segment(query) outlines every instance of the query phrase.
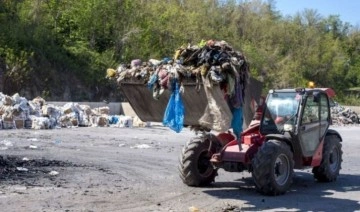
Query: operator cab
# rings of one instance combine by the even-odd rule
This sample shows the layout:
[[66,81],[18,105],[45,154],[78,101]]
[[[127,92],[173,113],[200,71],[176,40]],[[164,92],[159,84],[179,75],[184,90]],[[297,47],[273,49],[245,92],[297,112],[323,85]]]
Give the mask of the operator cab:
[[318,145],[324,137],[327,130],[331,122],[329,100],[327,92],[322,89],[308,89],[303,88],[299,89],[290,89],[270,90],[266,100],[264,111],[260,125],[260,133],[263,135],[271,135],[269,134],[284,135],[287,131],[291,136],[293,141],[297,141],[300,145],[304,156],[312,156]]
[[302,97],[302,94],[295,91],[295,89],[284,89],[282,90],[270,90],[266,100],[265,108],[260,127],[261,131],[261,134],[265,135],[270,134],[283,134],[285,124],[289,124],[296,125],[298,111]]

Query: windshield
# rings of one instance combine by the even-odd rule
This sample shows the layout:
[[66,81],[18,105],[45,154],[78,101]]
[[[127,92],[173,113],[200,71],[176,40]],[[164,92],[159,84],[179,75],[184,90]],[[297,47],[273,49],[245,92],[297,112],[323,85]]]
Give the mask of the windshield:
[[290,124],[295,124],[296,120],[296,116],[301,96],[295,92],[282,92],[280,93],[272,93],[268,95],[266,102],[266,107],[264,116],[262,120],[261,127],[261,133],[265,134],[274,133],[279,133],[283,131],[284,125],[285,123]]

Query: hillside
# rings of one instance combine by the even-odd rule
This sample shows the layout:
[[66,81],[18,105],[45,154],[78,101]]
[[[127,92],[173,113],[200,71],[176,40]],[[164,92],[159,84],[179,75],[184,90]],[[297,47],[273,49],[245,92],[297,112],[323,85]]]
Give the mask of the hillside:
[[264,89],[306,86],[308,81],[314,81],[318,87],[333,87],[338,94],[337,101],[356,104],[358,97],[347,98],[343,95],[348,88],[360,86],[360,30],[343,21],[336,14],[324,18],[315,10],[307,9],[291,17],[284,17],[277,9],[274,1],[265,2],[258,0],[249,1],[217,0],[182,1],[172,0],[168,1],[116,0],[103,1],[99,0],[90,1],[84,0],[61,0],[39,1],[27,0],[17,1],[5,0],[0,2],[0,91],[10,95],[17,92],[29,99],[39,95],[49,100],[70,101],[97,101],[107,99],[115,101],[121,100],[121,96],[113,85],[104,78],[106,69],[110,67],[115,68],[122,63],[129,63],[133,59],[149,60],[171,57],[179,46],[198,43],[202,40],[225,40],[244,53],[249,62],[251,75],[256,78],[265,82]]

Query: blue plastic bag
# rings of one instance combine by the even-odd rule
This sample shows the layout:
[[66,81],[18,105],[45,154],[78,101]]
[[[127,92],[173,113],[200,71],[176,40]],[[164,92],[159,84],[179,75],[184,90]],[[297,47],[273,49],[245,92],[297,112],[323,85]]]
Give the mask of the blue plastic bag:
[[151,76],[148,82],[147,87],[150,89],[154,88],[153,87],[153,86],[158,79],[158,76],[156,72],[152,75]]
[[233,118],[231,124],[233,131],[239,141],[240,138],[240,135],[243,130],[243,112],[242,107],[236,108],[233,107],[232,110]]
[[117,124],[119,120],[120,119],[116,116],[109,116],[108,120],[109,118],[109,124]]
[[169,101],[164,114],[163,121],[163,125],[168,127],[178,133],[182,130],[184,121],[184,108],[179,88],[179,83],[175,80],[171,82],[173,86],[170,87],[173,88]]

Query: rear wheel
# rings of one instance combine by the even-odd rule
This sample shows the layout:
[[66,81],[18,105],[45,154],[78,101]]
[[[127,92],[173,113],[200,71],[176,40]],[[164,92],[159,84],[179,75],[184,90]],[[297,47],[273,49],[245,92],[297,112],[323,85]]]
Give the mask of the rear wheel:
[[342,149],[341,151],[342,146],[338,137],[334,135],[330,135],[332,136],[326,136],[325,139],[323,150],[323,157],[320,166],[314,167],[313,170],[314,176],[318,181],[323,182],[328,182],[335,181],[338,175],[341,168],[342,156]]
[[263,144],[263,145],[255,156],[252,161],[253,170],[252,175],[256,188],[260,193],[267,195],[279,195],[285,193],[289,188],[292,182],[293,170],[294,165],[293,158],[293,154],[289,147],[286,143],[279,141],[275,140],[271,140]]
[[209,151],[210,140],[203,137],[197,137],[190,140],[184,147],[182,151],[180,156],[179,173],[180,177],[185,184],[191,186],[198,186],[207,185],[213,182],[217,174],[217,170],[213,167],[210,161],[212,155],[215,148],[212,148],[213,151]]

